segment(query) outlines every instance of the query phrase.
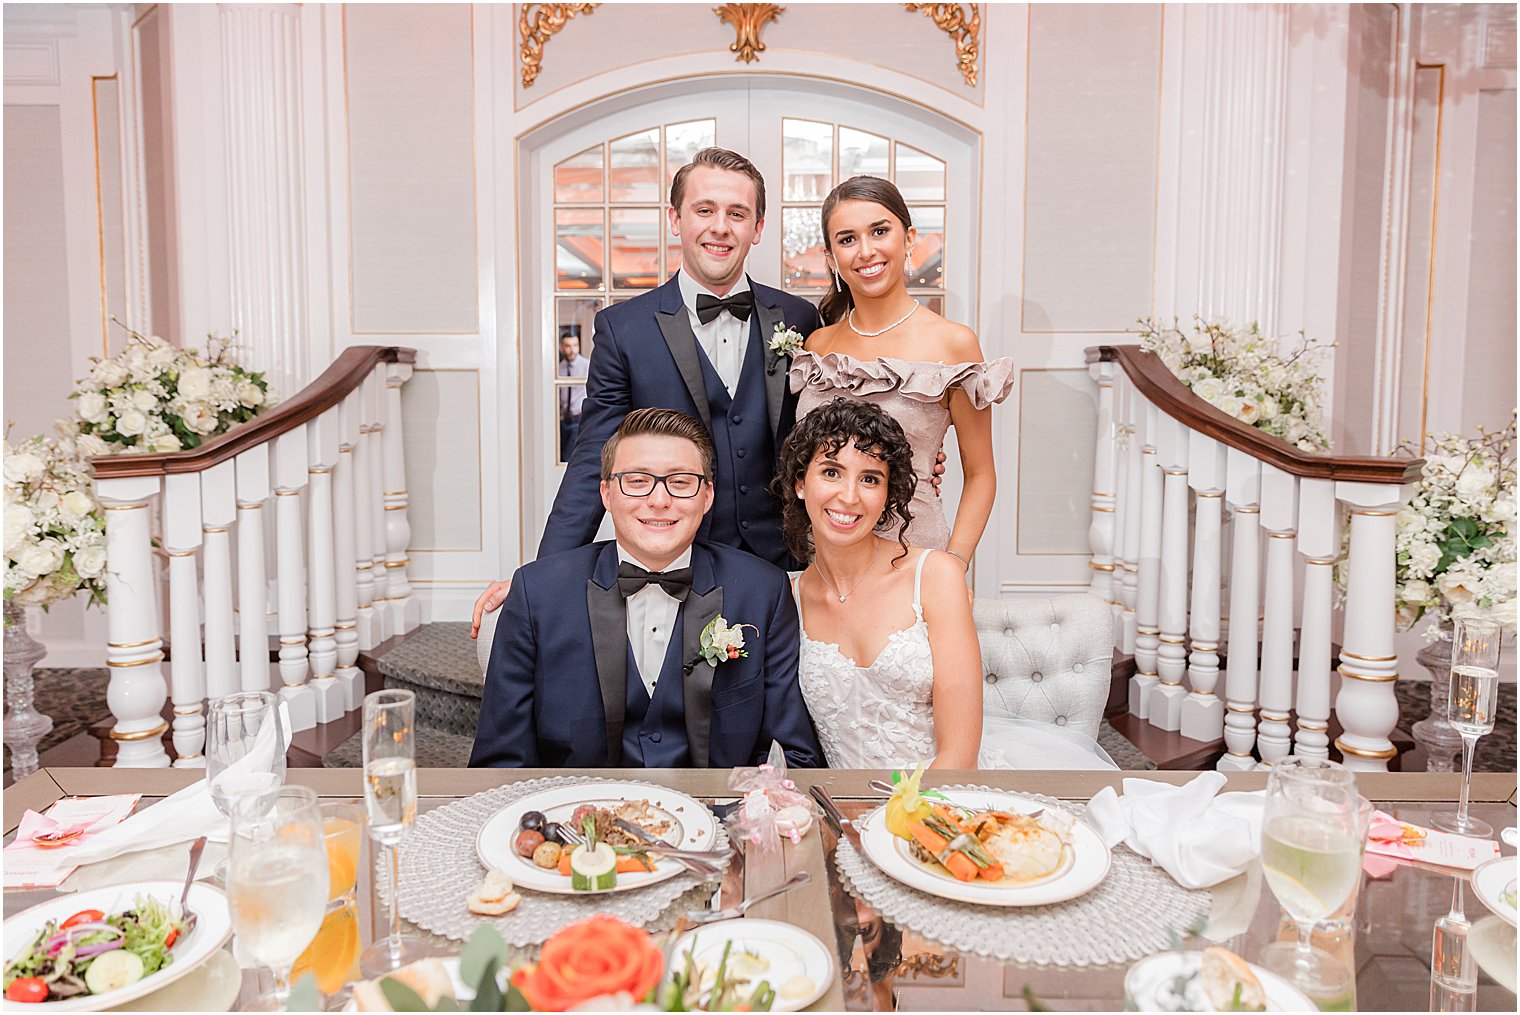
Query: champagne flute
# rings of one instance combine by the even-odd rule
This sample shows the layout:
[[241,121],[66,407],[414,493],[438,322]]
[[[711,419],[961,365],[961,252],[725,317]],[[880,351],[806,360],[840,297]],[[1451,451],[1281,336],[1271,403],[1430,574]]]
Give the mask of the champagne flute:
[[270,967],[274,975],[274,991],[255,1000],[256,1010],[284,1010],[289,1002],[291,967],[317,933],[324,919],[328,892],[328,858],[316,793],[308,787],[290,786],[279,789],[268,800],[268,807],[257,809],[233,808],[227,885],[233,926],[242,948],[259,963]]
[[[213,700],[208,704],[205,754],[207,787],[213,803],[223,815],[232,818],[241,810],[266,811],[286,778],[286,759],[280,747],[285,741],[277,695],[252,691],[238,693]],[[225,884],[229,860],[224,859],[217,866],[216,875]]]
[[371,978],[427,956],[426,946],[417,938],[402,934],[399,914],[398,845],[414,821],[416,804],[416,775],[414,730],[415,694],[404,690],[384,690],[367,695],[363,703],[363,736],[362,740],[366,803],[369,815],[369,836],[382,848],[388,881],[389,936],[370,945],[361,955],[361,972]]
[[1373,806],[1357,794],[1353,774],[1342,766],[1322,759],[1290,757],[1275,763],[1269,776],[1263,831],[1262,866],[1268,886],[1297,927],[1297,941],[1271,944],[1263,953],[1262,965],[1287,977],[1316,1000],[1348,997],[1354,988],[1350,970],[1334,957],[1311,944],[1312,929],[1345,906],[1359,885],[1363,851]]
[[1456,618],[1453,640],[1447,715],[1448,723],[1461,735],[1463,742],[1463,771],[1459,809],[1455,812],[1437,813],[1432,820],[1433,826],[1450,832],[1487,838],[1493,835],[1493,826],[1469,815],[1469,792],[1475,749],[1478,738],[1494,730],[1498,688],[1498,668],[1502,627],[1497,622],[1479,618]]

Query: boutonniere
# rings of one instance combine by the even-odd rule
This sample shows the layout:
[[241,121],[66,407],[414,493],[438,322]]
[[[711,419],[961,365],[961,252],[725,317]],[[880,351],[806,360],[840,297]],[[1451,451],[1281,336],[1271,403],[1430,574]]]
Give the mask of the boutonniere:
[[805,342],[804,336],[794,328],[786,327],[784,322],[778,322],[775,326],[773,335],[769,341],[768,346],[772,354],[770,373],[774,371],[781,357],[789,357],[802,350]]
[[740,624],[731,627],[723,616],[719,615],[704,628],[700,637],[700,650],[703,657],[707,662],[715,667],[722,662],[747,656],[743,631],[747,627],[759,634],[758,629],[751,625]]

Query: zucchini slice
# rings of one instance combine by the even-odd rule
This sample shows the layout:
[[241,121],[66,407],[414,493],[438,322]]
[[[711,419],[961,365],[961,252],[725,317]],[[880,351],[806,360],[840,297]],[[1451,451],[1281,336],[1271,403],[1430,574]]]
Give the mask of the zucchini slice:
[[571,853],[571,885],[574,890],[588,891],[612,889],[616,884],[616,854],[612,847],[605,843],[599,843],[593,848],[582,847]]

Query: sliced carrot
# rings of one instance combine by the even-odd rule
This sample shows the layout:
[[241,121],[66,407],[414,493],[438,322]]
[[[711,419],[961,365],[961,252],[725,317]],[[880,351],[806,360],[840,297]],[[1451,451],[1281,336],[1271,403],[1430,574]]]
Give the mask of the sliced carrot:
[[[936,857],[947,848],[947,841],[940,835],[916,820],[909,827],[915,839]],[[944,863],[951,874],[959,880],[968,882],[977,879],[979,871],[976,865],[969,857],[954,851]]]
[[562,875],[568,877],[572,875],[571,862],[571,851],[565,850],[561,855],[558,865],[558,872]]
[[1004,875],[1004,871],[1000,864],[991,864],[986,868],[980,870],[980,876],[989,881],[1001,881]]
[[645,858],[638,855],[618,855],[616,862],[616,872],[621,873],[643,873],[652,871],[654,867],[652,863],[647,862]]

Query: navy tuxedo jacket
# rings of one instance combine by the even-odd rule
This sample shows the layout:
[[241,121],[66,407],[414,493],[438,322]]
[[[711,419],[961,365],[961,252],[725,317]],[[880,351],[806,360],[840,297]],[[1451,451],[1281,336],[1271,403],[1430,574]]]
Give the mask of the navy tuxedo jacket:
[[[492,645],[471,766],[600,768],[639,763],[624,750],[625,736],[645,735],[654,759],[668,759],[672,741],[684,744],[684,762],[694,767],[735,767],[762,763],[773,740],[781,744],[790,766],[823,767],[825,762],[798,684],[799,624],[786,573],[746,553],[723,545],[695,544],[692,556],[693,588],[682,605],[655,694],[673,703],[675,708],[633,720],[625,704],[633,694],[645,695],[639,675],[631,671],[625,603],[617,587],[618,554],[615,542],[606,541],[543,557],[517,570]],[[730,626],[745,624],[746,656],[711,665],[700,654],[700,633],[720,613]],[[639,727],[625,732],[625,719]]]
[[[803,299],[751,281],[755,302],[744,369],[734,398],[751,397],[757,407],[763,394],[763,411],[738,413],[713,402],[715,374],[700,349],[681,295],[678,278],[673,275],[664,285],[625,302],[613,305],[597,313],[580,430],[537,552],[540,557],[587,544],[595,539],[604,511],[599,492],[601,448],[631,410],[648,407],[674,408],[698,418],[713,432],[715,419],[725,432],[720,442],[768,448],[770,461],[717,462],[715,503],[698,536],[698,540],[746,547],[777,566],[788,566],[789,559],[779,528],[780,504],[765,488],[774,473],[774,456],[794,422],[796,401],[787,384],[788,357],[771,352],[768,345],[778,323],[807,336],[821,325],[816,309]],[[716,517],[727,504],[732,517]],[[745,386],[763,383],[763,393]]]

